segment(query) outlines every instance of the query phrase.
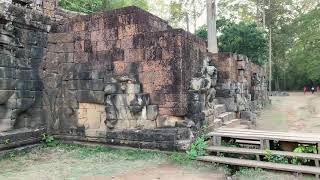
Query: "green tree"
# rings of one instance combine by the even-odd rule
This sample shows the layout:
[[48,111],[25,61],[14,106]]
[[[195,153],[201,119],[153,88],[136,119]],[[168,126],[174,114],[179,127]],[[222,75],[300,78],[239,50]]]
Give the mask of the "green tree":
[[202,25],[204,26],[200,26],[196,31],[196,36],[197,36],[205,40],[207,40],[208,36],[208,30],[207,25]]
[[301,89],[305,85],[315,85],[320,83],[320,35],[320,26],[319,28],[320,20],[320,9],[319,7],[301,16],[294,21],[295,22],[290,25],[294,32],[294,39],[293,44],[291,48],[287,54],[289,62],[288,70],[290,74],[288,87],[292,89]]
[[[220,52],[229,52],[241,54],[248,56],[252,62],[256,63],[261,65],[265,63],[267,59],[267,43],[266,34],[262,31],[257,28],[256,24],[252,23],[247,23],[243,22],[237,23],[232,23],[224,19],[217,21],[217,28],[220,35],[218,38],[218,44]],[[201,26],[197,31],[196,35],[202,38],[207,39],[207,31],[206,26]]]
[[[319,7],[320,1],[310,0],[243,0],[239,1],[229,0],[220,0],[219,10],[220,14],[219,15],[223,17],[228,17],[235,21],[242,21],[249,22],[254,21],[262,28],[270,30],[268,34],[272,36],[270,49],[272,49],[271,60],[272,58],[272,86],[277,90],[282,89],[286,89],[287,86],[294,87],[290,85],[292,80],[298,78],[292,78],[296,75],[290,67],[294,67],[295,66],[291,59],[291,55],[287,53],[290,52],[295,40],[295,33],[296,29],[292,23],[301,16],[311,11],[317,7]],[[294,62],[298,64],[301,62]]]
[[171,0],[169,6],[170,11],[169,12],[170,14],[169,23],[175,27],[183,27],[187,30],[190,30],[189,26],[193,25],[195,31],[197,26],[197,21],[198,19],[205,9],[206,5],[206,0]]
[[148,1],[146,0],[60,0],[58,5],[65,9],[78,12],[87,13],[93,13],[99,11],[105,10],[109,10],[130,6],[136,6],[146,10],[148,10],[149,6]]

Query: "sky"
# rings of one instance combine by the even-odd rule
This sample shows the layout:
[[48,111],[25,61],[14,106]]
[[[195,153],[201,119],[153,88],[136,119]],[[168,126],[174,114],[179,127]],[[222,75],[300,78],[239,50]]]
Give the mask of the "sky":
[[[160,0],[148,0],[150,1],[151,9],[151,13],[152,13],[162,18],[167,20],[169,17],[169,12],[166,12],[168,8],[168,4],[169,5],[171,0],[163,0],[161,1],[165,3],[165,6],[161,6],[160,4]],[[197,23],[197,27],[199,27],[205,24],[206,24],[206,10],[204,10],[201,16],[198,18]],[[194,32],[194,28],[193,25],[190,25],[190,31],[193,32]],[[160,9],[162,8],[167,8],[165,9]],[[165,13],[160,13],[160,12],[164,12]]]

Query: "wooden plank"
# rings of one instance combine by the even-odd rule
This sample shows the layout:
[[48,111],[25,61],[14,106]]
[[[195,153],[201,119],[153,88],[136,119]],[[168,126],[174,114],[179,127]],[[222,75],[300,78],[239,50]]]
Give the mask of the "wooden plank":
[[260,141],[253,140],[249,141],[251,140],[244,140],[238,139],[237,138],[236,143],[243,144],[248,144],[257,145],[261,145]]
[[259,132],[249,131],[247,132],[234,130],[232,131],[222,131],[219,130],[209,133],[209,137],[211,134],[218,133],[234,133],[238,134],[255,135],[261,135],[278,136],[291,137],[295,137],[312,138],[319,139],[320,135],[310,134],[291,133],[273,132]]
[[320,174],[320,168],[316,167],[297,165],[286,164],[282,164],[267,162],[251,160],[248,160],[232,158],[221,157],[211,156],[200,156],[202,157],[197,157],[197,160],[202,161],[214,163],[219,163],[232,165],[248,167],[259,168],[274,170],[292,172],[311,174],[317,175],[315,174]]
[[[206,149],[206,150],[210,152],[218,152],[216,151],[228,153],[244,154],[251,155],[249,154],[262,155],[266,155],[268,152],[265,150],[256,149],[252,149],[233,147],[215,146],[211,146]],[[275,155],[277,155],[289,157],[294,157],[306,159],[315,160],[320,160],[320,156],[319,154],[305,153],[297,153],[285,151],[278,151],[270,150],[271,153]]]
[[247,132],[245,133],[250,132],[259,133],[276,134],[296,134],[306,136],[318,136],[319,138],[320,134],[318,133],[312,133],[290,132],[273,131],[267,131],[251,129],[247,129],[233,128],[222,127],[215,130],[216,132],[220,131],[220,132],[224,131],[224,132],[228,131],[233,132],[237,131],[238,132]]
[[286,136],[305,137],[320,137],[320,134],[308,133],[289,132],[279,132],[267,131],[263,131],[248,129],[242,129],[224,128],[220,128],[214,131],[217,132],[232,133],[236,133],[253,134],[262,134],[275,135],[279,136],[282,135]]
[[289,137],[281,136],[263,135],[252,135],[248,134],[230,133],[223,133],[215,132],[211,134],[214,136],[228,137],[240,139],[255,140],[267,139],[270,140],[285,141],[302,143],[315,144],[320,140],[319,138],[311,138],[297,137],[293,137],[287,136]]
[[272,131],[263,131],[251,129],[244,129],[232,128],[222,127],[224,128],[219,128],[214,131],[219,132],[235,132],[252,133],[269,134],[275,134],[279,135],[284,134],[290,134],[298,136],[302,136],[311,137],[316,137],[320,136],[320,134],[318,133],[309,133],[293,132],[288,132]]
[[220,146],[222,141],[222,138],[219,136],[214,136],[213,139],[213,145],[216,146]]

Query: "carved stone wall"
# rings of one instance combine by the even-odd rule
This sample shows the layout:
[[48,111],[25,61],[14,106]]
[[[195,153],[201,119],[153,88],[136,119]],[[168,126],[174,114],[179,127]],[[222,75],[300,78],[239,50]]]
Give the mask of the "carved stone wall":
[[41,138],[41,134],[45,132],[46,122],[46,114],[43,110],[43,91],[42,93],[43,84],[39,75],[39,69],[43,56],[43,52],[47,45],[47,36],[50,29],[50,19],[37,11],[18,6],[5,2],[0,2],[0,150],[4,150],[10,148],[39,142]]
[[[4,3],[0,4],[0,89],[0,131],[6,131],[20,135],[16,131],[21,130],[21,134],[28,134],[28,138],[35,140],[45,129],[35,130],[43,126],[51,133],[65,140],[94,141],[118,145],[128,145],[136,147],[173,150],[185,148],[192,136],[192,130],[199,129],[206,124],[215,126],[217,116],[225,111],[225,105],[232,115],[221,119],[233,118],[236,111],[239,117],[252,120],[256,111],[262,108],[267,99],[264,73],[261,67],[249,63],[248,59],[239,55],[221,54],[214,55],[207,52],[205,42],[191,34],[179,29],[173,29],[163,20],[134,6],[107,12],[103,12],[90,15],[81,15],[56,21],[57,11],[53,8],[54,16],[44,10],[48,5],[43,1],[37,10],[30,3],[30,8],[19,1],[21,6]],[[50,15],[54,22],[50,22],[49,17],[43,14]]]
[[[192,35],[181,30],[174,30],[164,21],[144,11],[134,7],[129,7],[118,10],[85,16],[78,16],[74,18],[57,22],[53,26],[48,38],[48,47],[41,68],[41,74],[44,81],[44,90],[49,97],[52,108],[46,106],[52,117],[48,127],[53,133],[74,136],[104,137],[107,133],[135,129],[154,129],[168,127],[176,127],[184,122],[188,111],[188,92],[190,82],[194,75],[201,73],[202,66],[206,51],[206,44]],[[100,115],[102,106],[105,106],[105,115]],[[100,127],[90,126],[97,123]],[[90,114],[95,114],[89,118]]]
[[43,51],[47,44],[47,36],[50,26],[50,19],[32,10],[29,10],[6,3],[1,3],[0,6],[0,88],[0,132],[19,128],[28,127],[33,128],[45,125],[44,118],[42,111],[42,83],[39,74],[39,67],[43,57]]

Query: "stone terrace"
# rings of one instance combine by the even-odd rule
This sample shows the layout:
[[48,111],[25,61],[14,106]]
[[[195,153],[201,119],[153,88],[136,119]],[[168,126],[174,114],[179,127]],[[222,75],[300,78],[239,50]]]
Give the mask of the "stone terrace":
[[[39,54],[40,66],[32,67],[41,80],[42,87],[40,91],[43,95],[40,109],[46,116],[42,118],[48,131],[65,140],[92,141],[119,145],[172,150],[185,148],[195,131],[207,124],[212,128],[240,125],[240,118],[254,120],[254,112],[262,107],[267,99],[265,95],[264,73],[261,68],[250,63],[245,57],[227,54],[214,55],[206,52],[206,42],[180,29],[173,29],[163,20],[134,6],[108,12],[103,12],[90,15],[82,15],[57,21],[54,11],[51,16],[53,20],[48,38],[43,40],[45,50],[43,54]],[[32,128],[28,126],[14,126],[13,129],[26,128],[33,129],[41,127],[41,123],[37,123]],[[14,7],[14,5],[2,4],[1,7]],[[39,23],[45,27],[50,27],[43,23]],[[41,118],[36,113],[33,117]],[[12,37],[20,37],[14,33]],[[6,27],[1,27],[2,33]],[[6,10],[4,14],[11,12]]]

